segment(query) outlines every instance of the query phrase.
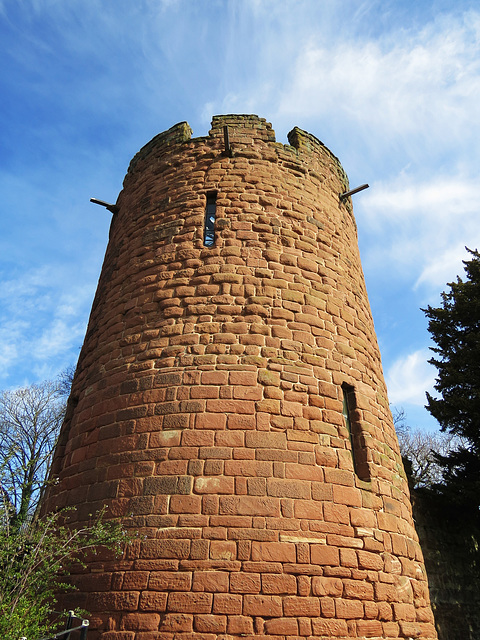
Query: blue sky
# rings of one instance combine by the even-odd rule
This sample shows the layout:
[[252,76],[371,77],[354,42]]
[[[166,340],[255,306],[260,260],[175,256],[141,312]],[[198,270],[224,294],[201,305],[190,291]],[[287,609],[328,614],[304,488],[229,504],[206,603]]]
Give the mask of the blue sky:
[[427,364],[430,340],[421,307],[438,303],[446,284],[461,273],[466,246],[480,248],[479,194],[480,154],[480,7],[473,1],[325,0],[0,0],[0,389],[13,388],[52,377],[78,357],[108,238],[109,212],[88,202],[91,196],[115,202],[131,157],[154,135],[186,119],[198,136],[207,134],[212,114],[255,113],[272,121],[279,142],[286,142],[286,133],[296,125],[316,135],[340,158],[353,187],[368,181],[370,189],[353,197],[364,271],[392,404],[404,408],[411,425],[430,429],[436,425],[424,408],[425,391],[432,388],[436,370]]

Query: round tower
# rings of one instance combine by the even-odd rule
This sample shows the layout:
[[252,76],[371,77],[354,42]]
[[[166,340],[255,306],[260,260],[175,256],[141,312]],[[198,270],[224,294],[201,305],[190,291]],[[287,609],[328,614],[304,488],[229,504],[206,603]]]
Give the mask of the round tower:
[[79,523],[106,504],[108,517],[118,518],[139,535],[122,560],[99,556],[73,578],[79,591],[66,594],[64,604],[86,608],[102,640],[207,640],[254,636],[274,640],[285,638],[436,638],[422,556],[412,519],[409,495],[390,411],[358,250],[356,227],[349,197],[347,178],[337,158],[314,136],[295,127],[288,137],[290,145],[278,144],[270,124],[255,115],[215,116],[208,137],[193,138],[185,121],[154,138],[133,158],[114,211],[108,247],[52,470],[58,481],[45,501],[48,509],[74,505]]

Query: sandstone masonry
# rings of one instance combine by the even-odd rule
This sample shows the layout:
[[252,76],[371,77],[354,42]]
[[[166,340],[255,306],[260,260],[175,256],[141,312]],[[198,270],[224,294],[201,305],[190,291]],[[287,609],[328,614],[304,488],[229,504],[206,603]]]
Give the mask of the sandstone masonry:
[[140,535],[122,560],[99,555],[73,577],[79,592],[65,595],[65,606],[81,606],[92,612],[91,623],[103,640],[212,640],[253,636],[267,640],[389,638],[436,638],[422,555],[413,523],[407,487],[391,416],[360,261],[351,201],[338,198],[349,186],[338,160],[314,136],[296,128],[289,134],[289,145],[278,144],[270,124],[256,116],[215,116],[208,137],[192,139],[189,124],[181,123],[154,138],[133,158],[118,199],[106,255],[52,471],[59,479],[46,500],[47,509],[74,505],[79,523],[102,506]]

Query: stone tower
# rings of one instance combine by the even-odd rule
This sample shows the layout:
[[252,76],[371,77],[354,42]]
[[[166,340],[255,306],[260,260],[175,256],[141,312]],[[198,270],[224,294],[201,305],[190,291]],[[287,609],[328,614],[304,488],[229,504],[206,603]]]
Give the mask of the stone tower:
[[338,197],[349,189],[340,161],[312,135],[296,128],[288,136],[290,145],[278,144],[270,124],[254,115],[215,116],[208,137],[192,138],[188,123],[181,123],[154,138],[132,160],[114,211],[110,239],[53,467],[58,482],[47,497],[47,509],[73,505],[79,523],[102,506],[140,535],[122,560],[99,556],[73,578],[79,589],[62,604],[86,608],[102,640],[212,640],[252,636],[273,640],[288,638],[436,638],[422,556],[413,524],[407,486],[391,416],[358,250],[351,199]]

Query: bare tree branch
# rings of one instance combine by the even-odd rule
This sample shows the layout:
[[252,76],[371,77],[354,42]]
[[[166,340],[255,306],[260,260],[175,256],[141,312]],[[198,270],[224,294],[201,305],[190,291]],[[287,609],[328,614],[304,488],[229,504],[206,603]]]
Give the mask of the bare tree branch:
[[429,487],[443,482],[443,467],[439,464],[437,456],[444,456],[458,448],[461,444],[461,440],[453,435],[439,432],[434,433],[412,428],[408,426],[403,408],[393,407],[393,418],[402,457],[408,460],[411,465],[411,474],[414,488]]
[[67,386],[64,379],[51,381],[11,391],[0,392],[0,483],[3,506],[3,518],[7,518],[10,524],[19,526],[34,513],[39,498],[47,480],[51,459],[65,411],[65,394]]

